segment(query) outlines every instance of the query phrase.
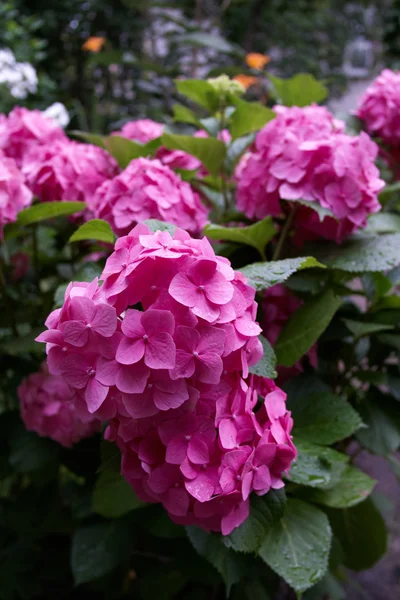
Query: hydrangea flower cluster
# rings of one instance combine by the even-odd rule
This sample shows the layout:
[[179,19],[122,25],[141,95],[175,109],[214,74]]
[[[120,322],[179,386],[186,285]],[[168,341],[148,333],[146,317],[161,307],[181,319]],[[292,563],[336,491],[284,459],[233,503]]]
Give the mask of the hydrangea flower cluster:
[[29,110],[25,108],[15,107],[8,116],[0,115],[0,148],[6,156],[16,159],[17,166],[21,166],[24,156],[31,148],[46,144],[51,144],[58,140],[66,140],[68,139],[60,126],[51,118],[47,118],[38,110]]
[[117,135],[145,145],[149,142],[160,137],[163,133],[164,129],[164,125],[150,119],[139,119],[134,121],[130,121],[124,124],[120,130],[112,132],[112,135]]
[[400,73],[388,69],[384,69],[368,88],[362,97],[355,115],[364,121],[368,132],[372,135],[377,136],[390,146],[396,147],[400,145]]
[[294,227],[299,243],[307,238],[319,236],[340,241],[355,230],[366,225],[368,215],[381,210],[377,196],[384,184],[374,163],[378,149],[365,132],[356,137],[351,137],[343,133],[343,123],[334,119],[325,107],[311,106],[302,108],[278,106],[274,109],[278,115],[262,129],[256,137],[254,149],[243,158],[236,171],[237,187],[237,206],[250,218],[263,218],[268,215],[279,216],[288,208],[280,200],[304,200],[318,203],[323,208],[331,210],[335,218],[328,216],[321,223],[316,212],[304,205],[297,208]]
[[30,205],[32,201],[32,193],[25,184],[22,176],[13,159],[5,157],[0,150],[0,239],[2,238],[3,230],[3,226],[16,220],[18,212]]
[[[248,369],[262,357],[262,346],[258,338],[261,329],[255,320],[257,306],[254,300],[255,292],[240,273],[235,273],[227,259],[216,256],[207,239],[196,240],[180,229],[172,236],[166,231],[151,232],[147,226],[139,224],[128,235],[117,240],[114,253],[108,258],[102,276],[102,286],[95,279],[91,284],[75,283],[68,286],[63,307],[53,312],[46,322],[48,329],[37,340],[46,342],[50,372],[62,375],[76,392],[76,407],[83,418],[111,419],[106,438],[116,441],[122,452],[122,472],[140,497],[147,501],[161,502],[177,523],[192,523],[227,534],[240,524],[249,514],[249,495],[253,491],[260,495],[283,486],[282,477],[297,454],[290,436],[292,421],[285,405],[285,394],[271,381],[250,375]],[[258,411],[259,395],[265,399]]]
[[126,234],[134,225],[140,221],[152,218],[163,220],[183,228],[194,234],[199,233],[207,222],[208,211],[201,201],[199,194],[193,190],[189,184],[183,180],[169,168],[156,159],[139,158],[132,161],[125,170],[112,179],[105,182],[97,191],[89,203],[89,207],[96,217],[108,221],[117,234]]
[[77,415],[74,404],[75,392],[62,377],[50,375],[46,364],[44,362],[39,372],[30,375],[24,379],[18,388],[21,416],[27,429],[35,432],[42,436],[51,438],[63,446],[68,447],[100,430],[100,422],[93,418],[84,422]]
[[35,147],[25,154],[22,170],[26,183],[35,195],[42,201],[85,201],[89,204],[93,195],[100,186],[119,172],[119,168],[114,158],[101,148],[90,144],[84,144],[67,140]]
[[[263,316],[261,323],[264,335],[273,346],[274,346],[284,325],[285,325],[291,315],[302,305],[302,301],[291,292],[291,290],[282,284],[278,284],[271,287],[266,290],[262,304]],[[300,360],[291,368],[279,367],[279,381],[285,380],[289,377],[295,376],[303,372],[303,367]],[[309,349],[306,355],[311,365],[317,370],[318,365],[317,346],[316,344]]]

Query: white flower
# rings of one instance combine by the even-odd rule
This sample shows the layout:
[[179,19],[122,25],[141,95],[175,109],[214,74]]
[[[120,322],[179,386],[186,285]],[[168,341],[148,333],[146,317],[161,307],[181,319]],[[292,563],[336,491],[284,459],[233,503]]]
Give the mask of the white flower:
[[5,84],[8,88],[12,96],[19,99],[25,99],[29,93],[35,93],[37,90],[38,80],[36,71],[30,63],[20,63],[16,62],[14,55],[9,49],[2,49],[0,52],[0,84]]
[[66,108],[63,104],[59,102],[55,102],[44,111],[43,110],[43,114],[46,118],[50,118],[56,121],[61,127],[65,128],[69,124],[70,120],[69,114]]

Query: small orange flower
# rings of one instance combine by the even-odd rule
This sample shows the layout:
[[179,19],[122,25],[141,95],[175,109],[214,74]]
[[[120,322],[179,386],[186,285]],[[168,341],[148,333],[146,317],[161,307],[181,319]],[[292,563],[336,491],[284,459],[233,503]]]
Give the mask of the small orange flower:
[[99,37],[93,36],[95,37],[89,37],[82,46],[82,49],[89,52],[96,53],[100,51],[104,45],[106,41],[107,40],[103,37]]
[[258,81],[257,77],[244,74],[240,74],[233,77],[233,80],[239,83],[245,90],[249,89],[252,85],[254,85],[258,83]]
[[247,64],[250,68],[258,70],[262,70],[270,61],[270,57],[268,55],[264,55],[259,53],[250,53],[246,55],[246,62]]

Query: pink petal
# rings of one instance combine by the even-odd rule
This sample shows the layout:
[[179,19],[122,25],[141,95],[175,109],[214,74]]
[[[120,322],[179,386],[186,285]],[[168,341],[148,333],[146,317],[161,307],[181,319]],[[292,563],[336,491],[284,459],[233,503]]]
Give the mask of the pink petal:
[[114,308],[108,305],[104,304],[99,304],[96,308],[96,312],[94,318],[92,322],[92,328],[100,335],[107,338],[112,336],[116,330],[117,326],[117,317],[116,312]]
[[171,335],[162,332],[154,335],[149,339],[145,349],[145,356],[144,360],[146,365],[153,369],[171,369],[175,367],[176,359],[176,351],[175,344]]
[[179,349],[183,349],[191,353],[195,351],[200,342],[201,337],[198,331],[191,327],[182,326],[178,326],[175,335],[175,341]]
[[89,330],[86,326],[82,321],[68,321],[63,330],[64,337],[64,341],[74,346],[81,347],[87,343],[89,335]]
[[176,350],[176,364],[175,368],[170,371],[170,375],[172,380],[191,377],[195,371],[195,365],[193,355],[181,350]]
[[167,445],[166,457],[165,459],[167,463],[180,465],[186,457],[188,444],[183,436],[173,438]]
[[270,472],[267,466],[263,465],[254,473],[253,486],[254,490],[268,490],[271,486],[271,477]]
[[88,365],[83,361],[81,356],[75,354],[66,357],[61,366],[61,370],[65,380],[73,387],[78,389],[82,389],[86,386],[88,379]]
[[219,439],[223,448],[226,449],[233,449],[236,445],[237,441],[237,433],[235,425],[233,420],[229,419],[223,419],[219,424]]
[[237,527],[247,519],[250,513],[250,505],[248,500],[245,502],[241,502],[234,506],[234,507],[228,515],[222,517],[221,524],[221,529],[222,535],[228,535]]
[[219,316],[220,310],[218,306],[210,303],[204,293],[202,293],[197,295],[197,299],[196,303],[192,308],[195,315],[203,319],[209,323],[215,322]]
[[146,345],[143,339],[133,339],[129,337],[123,337],[120,342],[117,349],[116,356],[116,360],[121,364],[126,365],[130,365],[136,363],[140,361],[144,355],[146,347]]
[[217,262],[213,259],[200,259],[193,264],[189,270],[189,276],[191,280],[196,287],[201,285],[205,285],[214,275],[216,271],[217,267]]
[[196,499],[200,502],[205,502],[209,500],[214,493],[216,483],[213,476],[207,472],[202,472],[193,480],[185,482],[185,486],[188,492]]
[[198,294],[197,292],[197,288],[194,284],[185,273],[178,273],[173,279],[170,284],[168,290],[171,296],[178,302],[183,305],[193,307],[196,303]]
[[148,368],[143,365],[143,363],[139,363],[129,366],[124,366],[120,365],[119,371],[116,380],[116,387],[122,392],[132,394],[142,393],[144,391],[150,372]]
[[147,417],[154,416],[158,411],[154,404],[151,392],[145,392],[141,394],[122,394],[122,400],[123,404],[127,412],[135,419],[145,418]]
[[117,376],[120,368],[118,363],[114,360],[108,360],[101,357],[98,361],[96,369],[96,379],[101,383],[106,386],[114,386],[116,381]]
[[210,383],[215,384],[219,383],[222,373],[223,369],[223,365],[221,357],[216,354],[212,353],[206,353],[200,355],[197,360],[197,373],[199,380],[205,383]]
[[226,336],[225,331],[216,327],[208,326],[204,326],[200,331],[201,338],[197,348],[196,348],[200,354],[204,351],[209,353],[210,352],[222,355],[224,351],[225,341]]
[[127,336],[134,339],[141,338],[146,333],[141,323],[141,320],[144,313],[140,311],[133,309],[128,309],[124,317],[121,328],[123,333]]
[[205,285],[205,293],[208,299],[215,304],[220,305],[226,304],[233,298],[234,289],[231,283],[227,281],[223,275],[217,271],[212,278],[210,282]]
[[247,500],[252,490],[253,478],[253,471],[251,470],[242,476],[242,494],[243,500]]
[[91,299],[85,296],[80,296],[76,297],[71,297],[69,309],[70,311],[70,316],[72,320],[81,320],[86,324],[91,322],[95,314],[96,309],[96,305]]
[[170,488],[167,493],[167,498],[164,498],[163,503],[164,506],[170,514],[177,516],[186,516],[188,512],[189,508],[189,496],[186,490],[181,488]]
[[94,413],[102,404],[107,396],[109,388],[104,386],[98,381],[93,377],[91,377],[86,388],[85,393],[85,398],[89,412]]
[[239,333],[245,336],[258,336],[262,331],[261,327],[255,322],[251,320],[249,316],[244,316],[235,320],[235,327]]
[[145,330],[148,335],[151,336],[163,332],[167,333],[172,336],[175,330],[175,320],[171,312],[168,310],[149,309],[143,314],[141,323]]
[[187,455],[190,461],[196,464],[202,465],[208,462],[210,457],[208,447],[206,443],[197,437],[193,437],[188,444]]

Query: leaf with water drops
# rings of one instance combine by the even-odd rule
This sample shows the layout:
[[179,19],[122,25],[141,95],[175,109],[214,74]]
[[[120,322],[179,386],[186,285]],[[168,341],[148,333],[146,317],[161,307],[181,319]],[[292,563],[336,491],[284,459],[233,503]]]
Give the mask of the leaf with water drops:
[[340,246],[333,242],[317,242],[307,246],[307,251],[320,261],[330,268],[353,272],[385,271],[400,265],[400,233],[393,233],[391,234],[368,236],[354,236],[345,241]]
[[263,356],[257,364],[249,367],[249,372],[262,377],[266,377],[270,379],[274,379],[277,375],[275,368],[276,366],[276,359],[275,354],[271,345],[268,341],[264,336],[260,335],[259,338],[262,344],[263,348]]
[[376,481],[360,470],[352,466],[348,465],[337,484],[332,489],[326,490],[317,490],[319,489],[308,490],[307,499],[316,503],[334,508],[346,508],[357,505],[368,497],[376,484]]
[[291,275],[297,271],[309,268],[325,268],[325,266],[312,257],[301,257],[276,261],[254,263],[246,266],[240,269],[243,274],[247,277],[249,284],[253,286],[258,292],[264,290],[274,285],[282,283],[288,279]]
[[218,240],[235,242],[251,246],[258,250],[259,254],[265,258],[265,245],[278,233],[271,217],[266,218],[252,225],[245,227],[226,227],[213,224],[205,225],[204,234],[211,239]]
[[336,485],[346,468],[349,458],[348,456],[330,448],[301,440],[296,438],[295,443],[298,453],[297,459],[291,468],[287,476],[287,480],[302,485],[320,489],[329,489]]
[[302,592],[311,587],[323,577],[327,569],[332,534],[328,519],[322,511],[311,505],[296,499],[289,499],[283,517],[274,526],[269,529],[259,553],[260,557],[294,589],[298,592]]

